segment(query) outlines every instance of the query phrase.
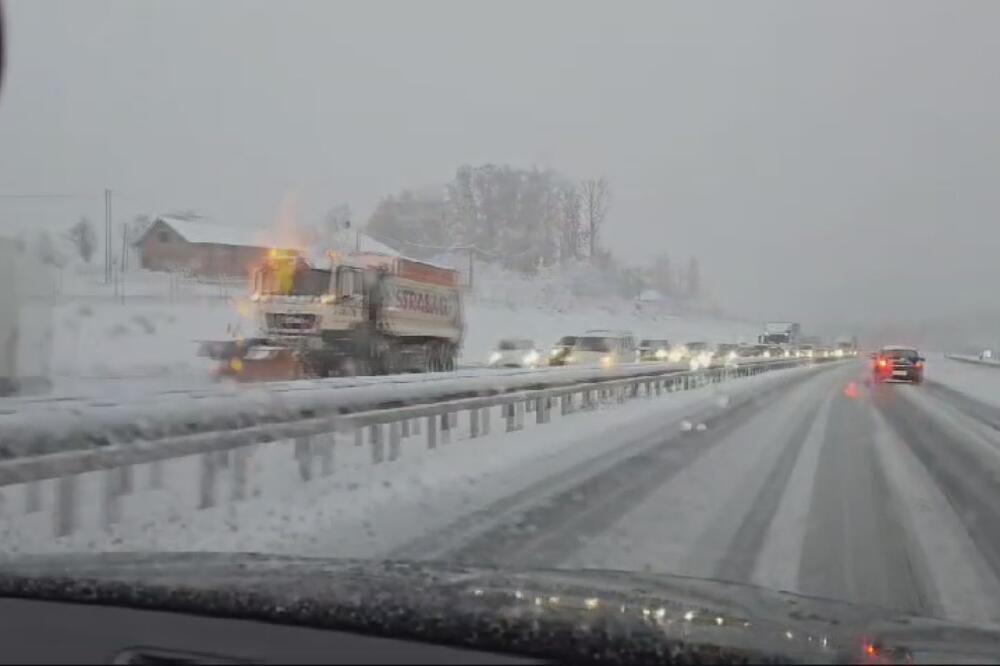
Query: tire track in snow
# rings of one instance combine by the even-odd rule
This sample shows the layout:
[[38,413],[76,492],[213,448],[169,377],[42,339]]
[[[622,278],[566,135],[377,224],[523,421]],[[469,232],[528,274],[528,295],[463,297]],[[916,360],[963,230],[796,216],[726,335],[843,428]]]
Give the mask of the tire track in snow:
[[874,413],[867,399],[836,398],[832,403],[817,466],[798,574],[796,589],[800,593],[920,613],[932,607],[932,595],[925,583],[924,568],[910,548],[910,539],[899,518],[898,504],[876,451]]
[[[1000,478],[1000,456],[995,452],[996,442],[983,441],[974,430],[963,428],[955,418],[961,414],[948,413],[949,408],[960,411],[958,407],[938,394],[935,398],[913,395],[885,401],[878,405],[881,415],[917,459],[946,499],[995,576],[1000,577]],[[931,400],[940,401],[945,409],[938,409]]]
[[[424,550],[419,543],[401,550],[395,555],[444,557],[450,560],[495,563],[507,566],[555,566],[579,548],[582,541],[607,529],[629,509],[643,501],[647,496],[754,416],[778,396],[814,377],[817,373],[800,373],[766,389],[705,419],[707,431],[685,433],[672,428],[670,435],[639,443],[640,451],[603,469],[591,462],[568,484],[546,480],[526,492],[530,503],[503,500],[462,520],[456,529],[446,529],[444,534],[432,534],[422,541],[427,544],[448,543],[447,549],[433,546]],[[486,529],[476,529],[476,525],[485,525]]]

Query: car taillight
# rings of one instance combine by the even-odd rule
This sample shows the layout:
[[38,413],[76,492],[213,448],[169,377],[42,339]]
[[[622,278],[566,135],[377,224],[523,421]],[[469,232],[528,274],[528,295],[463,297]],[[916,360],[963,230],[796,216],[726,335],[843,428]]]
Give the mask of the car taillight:
[[923,361],[916,361],[914,365],[915,365],[916,368],[922,368],[923,366]]
[[881,357],[877,359],[877,366],[881,369],[883,369],[887,367],[887,360],[883,357]]

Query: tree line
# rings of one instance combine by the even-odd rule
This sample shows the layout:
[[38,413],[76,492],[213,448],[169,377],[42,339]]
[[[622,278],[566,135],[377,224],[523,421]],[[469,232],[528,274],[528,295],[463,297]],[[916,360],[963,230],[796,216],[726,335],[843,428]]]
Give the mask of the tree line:
[[698,298],[702,292],[699,262],[692,256],[683,270],[675,270],[667,254],[660,253],[649,265],[640,267],[621,265],[604,246],[606,226],[613,195],[606,177],[572,180],[553,170],[522,169],[506,165],[459,166],[452,180],[441,186],[403,191],[380,199],[365,228],[370,235],[413,258],[432,259],[450,251],[467,251],[479,260],[489,261],[525,274],[533,274],[546,267],[587,264],[611,277],[623,296],[634,297],[651,288],[671,297]]

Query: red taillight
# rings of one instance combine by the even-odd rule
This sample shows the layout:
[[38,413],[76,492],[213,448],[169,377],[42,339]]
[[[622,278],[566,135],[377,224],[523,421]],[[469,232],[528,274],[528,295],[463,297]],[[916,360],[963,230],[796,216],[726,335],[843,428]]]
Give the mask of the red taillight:
[[916,368],[923,368],[923,361],[918,361],[914,364]]
[[879,357],[877,360],[877,366],[881,369],[883,369],[887,367],[887,360],[883,357]]

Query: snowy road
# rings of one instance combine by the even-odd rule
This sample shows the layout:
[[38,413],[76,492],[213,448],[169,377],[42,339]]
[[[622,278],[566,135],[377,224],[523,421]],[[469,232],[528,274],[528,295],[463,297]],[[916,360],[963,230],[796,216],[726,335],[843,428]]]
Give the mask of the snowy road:
[[[294,462],[280,443],[257,454],[257,467],[271,472],[276,484],[256,498],[157,521],[153,510],[167,505],[160,490],[126,507],[133,514],[109,531],[87,531],[53,541],[39,522],[24,522],[4,538],[23,552],[69,549],[255,551],[313,556],[445,560],[516,567],[620,569],[723,579],[964,621],[1000,623],[1000,404],[987,399],[987,383],[1000,395],[1000,371],[942,361],[929,366],[925,385],[870,384],[867,361],[796,368],[573,414],[545,426],[469,439],[464,425],[450,442],[431,451],[416,437],[396,462],[372,466],[367,449],[337,435],[333,475],[307,484],[295,481]],[[18,506],[31,498],[10,493],[8,506]]]
[[866,367],[859,363],[793,376],[706,418],[704,431],[685,431],[672,422],[675,412],[649,413],[645,420],[664,426],[655,435],[619,442],[626,454],[611,464],[590,464],[572,479],[546,478],[391,553],[398,557],[455,559],[520,567],[598,568],[661,572],[748,582],[768,587],[970,621],[1000,621],[1000,411],[931,381],[922,387],[899,384],[868,385]]

